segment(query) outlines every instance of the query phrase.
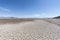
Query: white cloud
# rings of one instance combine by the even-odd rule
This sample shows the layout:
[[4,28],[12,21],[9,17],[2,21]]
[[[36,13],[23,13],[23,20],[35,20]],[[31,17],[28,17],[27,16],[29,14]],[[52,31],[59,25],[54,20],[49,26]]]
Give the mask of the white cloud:
[[7,13],[4,13],[0,12],[0,17],[12,17],[12,15]]
[[54,15],[45,13],[37,13],[39,14],[35,13],[37,14],[30,15],[26,17],[38,18],[45,18],[54,17]]
[[14,15],[15,17],[24,18],[40,18],[40,15],[38,14],[33,14],[31,15]]
[[10,12],[10,10],[6,8],[0,7],[0,10],[3,11]]
[[25,15],[21,16],[15,16],[17,17],[28,18],[40,18],[41,15],[39,14],[30,14],[32,15],[27,15],[23,16]]
[[32,17],[36,17],[38,18],[42,15],[38,14],[34,14],[32,15],[30,16]]

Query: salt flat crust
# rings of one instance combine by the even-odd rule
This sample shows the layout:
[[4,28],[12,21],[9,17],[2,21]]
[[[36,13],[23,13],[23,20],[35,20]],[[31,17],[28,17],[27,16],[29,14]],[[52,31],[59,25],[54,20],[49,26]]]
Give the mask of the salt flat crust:
[[60,28],[58,25],[47,22],[43,20],[36,20],[38,21],[27,22],[14,24],[10,24],[0,25],[0,40],[60,40],[60,30],[59,32]]

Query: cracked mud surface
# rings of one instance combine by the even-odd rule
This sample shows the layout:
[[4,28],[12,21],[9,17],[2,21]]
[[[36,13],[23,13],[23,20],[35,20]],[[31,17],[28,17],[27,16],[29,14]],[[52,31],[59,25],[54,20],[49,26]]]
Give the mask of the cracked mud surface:
[[52,32],[40,33],[39,32],[37,33],[31,32],[33,33],[29,34],[22,32],[23,33],[19,32],[9,32],[5,31],[7,32],[1,32],[0,36],[0,40],[60,40],[60,33]]
[[0,25],[0,40],[60,40],[60,26],[47,22],[43,20],[35,20],[37,21],[27,22],[20,23],[14,24],[10,24]]

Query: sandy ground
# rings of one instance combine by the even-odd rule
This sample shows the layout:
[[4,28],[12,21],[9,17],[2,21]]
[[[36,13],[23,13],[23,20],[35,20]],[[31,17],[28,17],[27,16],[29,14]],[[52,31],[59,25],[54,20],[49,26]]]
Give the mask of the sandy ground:
[[[46,20],[42,19],[44,20],[40,20],[28,21],[19,23],[11,24],[0,24],[0,40],[60,40],[60,27],[57,23],[60,23],[55,19],[54,18],[55,21],[52,20],[54,19]],[[57,21],[58,22],[56,22],[56,21]]]

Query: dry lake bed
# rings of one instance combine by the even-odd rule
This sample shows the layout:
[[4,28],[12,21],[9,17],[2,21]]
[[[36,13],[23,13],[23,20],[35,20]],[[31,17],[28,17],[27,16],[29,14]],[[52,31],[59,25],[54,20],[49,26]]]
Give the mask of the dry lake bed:
[[17,19],[11,18],[13,19],[0,19],[0,40],[60,40],[60,19],[55,19],[49,18],[43,19],[33,18],[29,18],[25,19],[27,18],[20,18],[22,19],[15,18]]

